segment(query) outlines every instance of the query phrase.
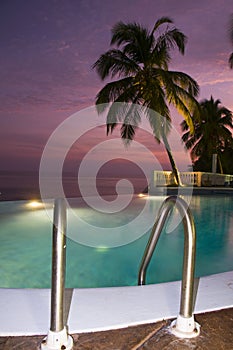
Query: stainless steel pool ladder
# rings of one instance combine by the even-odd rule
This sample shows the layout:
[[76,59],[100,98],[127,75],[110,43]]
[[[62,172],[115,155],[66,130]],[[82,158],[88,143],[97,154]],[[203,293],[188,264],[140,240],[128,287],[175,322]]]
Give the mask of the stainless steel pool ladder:
[[[151,235],[143,257],[140,269],[138,281],[140,285],[145,284],[146,274],[146,270],[154,251],[157,242],[162,231],[164,225],[172,207],[176,205],[179,211],[182,216],[185,234],[183,274],[180,313],[176,321],[172,324],[171,331],[176,335],[180,337],[193,337],[199,334],[200,327],[194,320],[192,311],[193,307],[193,287],[194,275],[195,253],[195,227],[192,215],[185,201],[178,197],[172,196],[166,199],[162,205],[157,219],[153,227]],[[56,199],[54,205],[53,234],[52,274],[51,297],[51,314],[50,329],[47,336],[41,343],[41,350],[58,350],[62,349],[71,350],[73,347],[73,338],[68,334],[63,315],[64,305],[65,276],[66,256],[66,204],[65,199]]]
[[180,305],[180,311],[178,317],[172,324],[171,329],[172,333],[179,337],[188,338],[194,337],[198,335],[200,331],[200,325],[194,321],[193,310],[194,273],[195,267],[196,239],[196,231],[193,217],[187,203],[181,198],[177,196],[169,196],[163,203],[159,211],[158,216],[154,225],[140,265],[138,277],[138,285],[144,285],[146,280],[146,272],[161,233],[163,229],[169,214],[174,207],[177,207],[182,219],[184,230],[184,249],[183,266],[182,281]]
[[71,350],[73,347],[73,341],[72,336],[68,335],[66,325],[64,325],[64,298],[65,282],[66,260],[66,230],[67,212],[65,199],[56,199],[54,203],[53,233],[52,252],[52,270],[51,293],[51,306],[50,329],[46,338],[41,342],[41,350],[58,350],[62,349]]

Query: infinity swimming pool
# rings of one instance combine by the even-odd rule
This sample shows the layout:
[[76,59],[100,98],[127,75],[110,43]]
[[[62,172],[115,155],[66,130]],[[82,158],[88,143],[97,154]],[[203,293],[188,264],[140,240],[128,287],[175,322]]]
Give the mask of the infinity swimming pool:
[[[121,286],[137,285],[137,274],[142,255],[147,242],[150,230],[146,222],[155,216],[165,197],[154,197],[134,198],[131,204],[116,213],[105,213],[95,209],[91,209],[79,199],[71,200],[73,216],[68,209],[67,230],[68,234],[67,243],[67,263],[66,288]],[[0,230],[0,287],[15,288],[50,288],[52,224],[50,217],[53,210],[51,202],[46,211],[35,203],[23,201],[10,202],[0,202],[1,223]],[[196,276],[203,276],[233,270],[233,196],[193,196],[190,203],[191,209],[195,219],[197,235]],[[160,238],[147,273],[147,283],[158,283],[177,280],[181,279],[183,254],[183,227],[177,213],[173,213]],[[103,237],[99,234],[99,228],[104,229]],[[102,238],[111,237],[106,242]],[[115,231],[117,231],[117,237],[115,242]],[[140,224],[136,220],[139,216]],[[134,223],[129,225],[129,221]]]

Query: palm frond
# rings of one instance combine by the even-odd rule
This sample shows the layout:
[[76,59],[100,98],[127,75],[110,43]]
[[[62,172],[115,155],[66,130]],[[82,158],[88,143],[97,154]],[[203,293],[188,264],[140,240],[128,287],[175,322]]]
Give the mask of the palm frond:
[[195,89],[199,90],[196,82],[186,74],[178,72],[160,70],[160,75],[163,86],[166,91],[166,95],[169,103],[174,105],[177,110],[181,113],[188,125],[192,134],[194,130],[193,128],[192,113],[197,109],[198,103],[194,97],[193,93]]
[[151,108],[146,108],[145,110],[145,114],[149,122],[153,132],[153,134],[158,143],[161,139],[163,134],[167,136],[169,134],[171,127],[171,122],[169,117],[166,117],[162,115],[155,110]]
[[108,121],[107,121],[106,125],[107,123],[107,130],[106,134],[109,135],[109,133],[113,133],[113,131],[116,127],[118,124],[119,123],[116,123],[112,122],[112,123]]
[[110,132],[111,134],[113,131],[120,122],[122,122],[125,113],[127,113],[128,108],[129,108],[127,103],[115,103],[115,102],[111,104],[107,114],[106,122],[107,128],[107,136]]
[[163,24],[173,23],[173,20],[169,17],[164,16],[162,17],[156,21],[155,25],[154,26],[152,32],[151,30],[151,35],[154,35],[155,31]]
[[129,106],[127,113],[124,113],[124,124],[130,124],[136,127],[140,124],[142,115],[143,115],[143,109],[140,105],[136,104],[136,98],[133,104],[128,104],[128,108]]
[[115,102],[111,104],[108,111],[106,120],[107,128],[107,134],[113,131],[118,123],[122,123],[130,108],[131,104],[127,103],[121,103]]
[[152,44],[150,34],[148,30],[137,23],[132,23],[126,24],[122,22],[118,22],[112,29],[112,35],[111,44],[115,44],[119,47],[121,47],[122,52],[131,59],[138,64],[140,64],[147,61],[150,54]]
[[113,26],[112,31],[111,45],[115,44],[119,47],[123,44],[131,43],[138,39],[140,37],[145,39],[149,37],[149,31],[136,22],[130,23],[125,24],[125,23],[121,21],[119,22],[118,22]]
[[197,97],[199,93],[199,86],[197,82],[190,76],[187,74],[183,72],[177,71],[168,71],[167,74],[171,80],[182,88],[186,90],[189,94],[195,97]]
[[185,120],[183,120],[180,125],[181,127],[181,131],[184,132],[188,130],[189,129],[188,125]]
[[120,76],[126,76],[130,75],[130,76],[139,70],[140,70],[140,66],[139,66],[132,60],[128,57],[120,50],[113,49],[108,51],[102,55],[100,57],[93,65],[92,68],[96,70],[101,79],[104,80],[106,77],[111,76],[112,78],[117,75]]
[[130,143],[134,138],[136,131],[137,127],[134,125],[129,124],[125,124],[123,123],[121,127],[121,137],[123,140],[124,144],[128,146]]
[[151,64],[153,67],[157,67],[161,68],[165,70],[168,70],[168,66],[171,60],[170,50],[167,49],[167,47],[163,46],[159,47],[155,47],[152,52],[151,55]]
[[153,111],[164,118],[170,121],[170,111],[167,104],[166,99],[164,92],[161,87],[156,86],[156,91],[153,91],[153,97],[151,100],[145,101],[145,105],[152,111]]
[[187,132],[185,132],[182,136],[182,138],[181,138],[184,143],[186,143],[190,137],[190,134],[188,130]]
[[232,116],[226,115],[222,117],[221,118],[221,123],[223,126],[224,127],[226,126],[232,129],[233,129],[233,127]]
[[158,50],[159,50],[164,47],[166,47],[168,51],[169,50],[177,48],[181,54],[184,54],[186,42],[187,42],[187,37],[180,31],[176,28],[171,28],[173,29],[168,30],[164,33],[160,35],[161,36],[157,39],[156,48]]
[[[113,103],[110,107],[107,116],[107,134],[112,133],[115,128],[117,124],[122,123],[121,132],[121,136],[125,139],[132,140],[133,137],[135,133],[136,128],[137,128],[141,121],[141,117],[142,111],[141,106],[138,105],[133,103]],[[126,143],[130,143],[127,140]]]
[[229,62],[228,60],[230,68],[232,69],[233,67],[233,54],[232,52],[229,58]]
[[96,105],[104,103],[113,102],[123,93],[126,91],[129,91],[130,87],[132,87],[133,79],[132,77],[127,77],[107,84],[99,91],[96,97]]

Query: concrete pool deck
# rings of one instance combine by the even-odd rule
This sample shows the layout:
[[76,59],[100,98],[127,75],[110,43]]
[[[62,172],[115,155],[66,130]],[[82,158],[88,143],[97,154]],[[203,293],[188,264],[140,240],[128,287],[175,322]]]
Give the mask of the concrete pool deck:
[[[233,349],[233,308],[207,313],[198,314],[195,319],[202,325],[201,329],[201,333],[199,337],[191,339],[182,339],[176,338],[166,330],[170,323],[170,320],[162,321],[156,323],[131,327],[121,329],[98,332],[75,334],[72,335],[74,343],[73,350],[229,350]],[[4,337],[0,337],[0,350],[39,350],[44,336],[38,336]]]
[[[229,336],[233,345],[233,314],[232,310],[233,304],[233,271],[224,273],[203,277],[196,280],[194,313],[196,320],[201,324],[201,335],[195,340],[179,340],[170,334],[167,329],[170,319],[176,318],[179,312],[180,296],[180,281],[145,286],[83,289],[66,289],[66,316],[69,333],[74,335],[75,349],[135,349],[168,349],[160,345],[161,336],[166,343],[169,339],[169,349],[189,349],[183,345],[195,344],[205,337],[208,332],[215,334],[220,330],[224,333],[226,328],[230,327]],[[31,342],[40,342],[49,330],[50,316],[50,289],[0,289],[0,349],[35,349]],[[192,347],[192,349],[232,349],[233,347],[212,347]],[[30,346],[16,346],[17,339],[21,344],[29,342]],[[175,344],[183,344],[181,348],[171,347],[170,341]],[[225,342],[223,335],[219,334],[220,340]],[[153,340],[155,345],[145,345]],[[211,312],[209,317],[202,313]],[[225,328],[224,321],[228,324]],[[134,347],[140,343],[140,347]],[[208,319],[212,320],[210,325]],[[93,348],[93,341],[96,345]],[[212,337],[208,335],[208,340]],[[133,345],[128,346],[128,342]]]

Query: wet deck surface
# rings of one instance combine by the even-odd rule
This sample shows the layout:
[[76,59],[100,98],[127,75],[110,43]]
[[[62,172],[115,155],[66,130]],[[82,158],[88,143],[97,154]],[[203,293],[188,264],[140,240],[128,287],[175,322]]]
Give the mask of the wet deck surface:
[[[72,335],[74,342],[73,350],[183,350],[187,349],[198,350],[233,350],[233,308],[213,312],[196,315],[195,319],[201,326],[201,334],[197,338],[189,339],[179,339],[169,333],[168,328],[170,321],[164,321],[147,325],[143,325],[121,329],[101,332],[77,334]],[[40,349],[40,344],[44,336],[32,336],[30,337],[0,337],[0,350],[29,350]]]

